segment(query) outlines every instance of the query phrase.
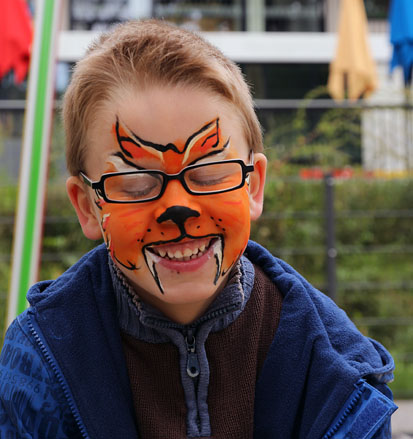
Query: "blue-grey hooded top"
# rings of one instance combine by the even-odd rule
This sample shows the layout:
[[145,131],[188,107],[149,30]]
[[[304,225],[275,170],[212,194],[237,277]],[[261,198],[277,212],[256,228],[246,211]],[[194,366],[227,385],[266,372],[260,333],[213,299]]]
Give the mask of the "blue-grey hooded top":
[[[55,281],[40,282],[30,289],[28,297],[31,306],[15,320],[8,330],[0,358],[0,438],[83,438],[105,439],[138,437],[128,374],[124,359],[112,283],[105,247],[99,246],[85,256]],[[259,439],[327,439],[331,438],[378,439],[390,438],[390,417],[396,408],[391,399],[391,393],[386,383],[392,379],[394,366],[391,356],[379,343],[363,336],[340,309],[328,298],[313,287],[291,267],[254,242],[250,242],[245,253],[249,260],[260,267],[277,286],[283,297],[281,319],[256,386],[254,426],[254,438]]]

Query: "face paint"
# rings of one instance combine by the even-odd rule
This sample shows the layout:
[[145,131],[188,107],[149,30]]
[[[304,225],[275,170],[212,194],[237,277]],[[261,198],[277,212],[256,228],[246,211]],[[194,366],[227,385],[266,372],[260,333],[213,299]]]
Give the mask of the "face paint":
[[[230,192],[199,196],[188,194],[178,181],[170,181],[161,199],[138,204],[119,204],[107,203],[97,194],[95,201],[101,216],[101,229],[110,255],[117,265],[135,285],[148,288],[141,283],[148,283],[147,272],[161,294],[168,294],[169,283],[178,282],[177,276],[192,276],[196,282],[201,271],[203,280],[217,287],[245,250],[250,230],[248,190],[246,186]],[[218,117],[202,126],[184,142],[177,141],[163,145],[144,140],[117,120],[113,128],[117,149],[108,159],[105,173],[127,171],[139,169],[161,169],[170,174],[177,173],[187,166],[202,162],[225,160],[239,157],[238,151],[231,146],[229,137],[223,140]]]

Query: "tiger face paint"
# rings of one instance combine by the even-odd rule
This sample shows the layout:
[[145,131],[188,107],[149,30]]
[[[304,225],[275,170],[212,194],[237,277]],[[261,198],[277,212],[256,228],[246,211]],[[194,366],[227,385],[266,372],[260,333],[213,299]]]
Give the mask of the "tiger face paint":
[[[114,261],[124,269],[135,273],[129,273],[139,281],[139,271],[145,268],[149,269],[161,293],[165,293],[169,271],[180,273],[196,271],[206,262],[213,261],[215,270],[209,281],[215,285],[229,271],[245,249],[249,234],[248,195],[246,187],[233,192],[198,196],[167,190],[164,196],[165,209],[159,215],[155,213],[157,201],[129,205],[107,203],[97,194],[95,202],[101,211],[101,227],[107,247]],[[138,164],[146,160],[158,162],[158,167],[164,169],[168,173],[175,173],[188,165],[235,158],[236,154],[231,148],[229,139],[223,139],[219,127],[219,119],[217,118],[203,126],[189,137],[183,145],[178,142],[161,145],[142,139],[117,120],[113,128],[120,149],[108,159],[105,173],[143,169]],[[242,209],[242,215],[234,214]]]
[[[219,194],[197,195],[188,193],[176,178],[168,183],[162,196],[156,200],[133,204],[117,204],[105,202],[99,193],[95,193],[93,201],[104,239],[113,260],[135,288],[142,299],[156,306],[167,315],[170,308],[177,305],[186,310],[193,306],[199,310],[207,306],[224,285],[228,274],[245,250],[250,232],[249,193],[247,184],[233,191]],[[101,142],[95,141],[92,146],[92,152],[100,162],[87,172],[92,179],[99,180],[101,174],[142,170],[159,170],[169,174],[177,174],[187,167],[198,164],[241,158],[247,164],[249,152],[238,120],[221,101],[205,92],[188,90],[184,94],[178,89],[155,89],[148,92],[139,93],[139,100],[132,98],[118,103],[117,111],[106,113],[112,117],[110,128],[101,126]]]

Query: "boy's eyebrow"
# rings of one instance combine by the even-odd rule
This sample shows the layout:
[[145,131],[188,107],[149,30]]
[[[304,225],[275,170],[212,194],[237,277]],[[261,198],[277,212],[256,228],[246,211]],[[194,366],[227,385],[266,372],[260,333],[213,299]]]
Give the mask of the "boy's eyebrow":
[[230,139],[229,137],[223,146],[222,149],[216,150],[214,150],[207,154],[199,157],[188,164],[187,166],[190,166],[195,164],[209,157],[222,154],[227,152],[227,146],[229,145]]
[[118,152],[111,154],[111,157],[117,157],[121,159],[126,165],[133,167],[139,170],[145,170],[145,168],[138,165],[127,159],[123,153],[121,152]]
[[[203,156],[201,156],[189,163],[187,166],[190,166],[195,164],[209,157],[219,155],[226,152],[227,151],[226,149],[230,141],[230,138],[228,138],[227,142],[224,144],[222,149],[218,150],[211,151],[211,152]],[[138,170],[146,170],[146,168],[138,165],[130,161],[126,158],[122,152],[117,152],[112,154],[111,155],[111,156],[120,158],[126,165],[136,168]]]
[[[154,143],[141,138],[123,124],[121,124],[118,117],[116,117],[115,131],[118,143],[124,155],[130,158],[134,158],[132,152],[121,143],[128,142],[132,143],[135,147],[143,149],[147,151],[152,150],[153,155],[161,155],[167,151],[170,150],[178,154],[184,154],[184,158],[183,163],[187,160],[191,150],[202,141],[200,146],[201,148],[209,141],[214,143],[209,145],[208,149],[218,147],[220,140],[219,118],[209,122],[188,137],[181,152],[176,145],[172,143],[169,143],[165,145]],[[229,139],[228,139],[223,148],[225,149],[228,143]],[[204,138],[203,134],[208,137]],[[123,160],[127,160],[125,156]]]

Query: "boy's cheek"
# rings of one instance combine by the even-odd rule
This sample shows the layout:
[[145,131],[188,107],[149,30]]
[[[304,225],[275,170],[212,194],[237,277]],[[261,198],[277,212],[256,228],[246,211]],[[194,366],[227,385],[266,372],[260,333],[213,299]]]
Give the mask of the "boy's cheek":
[[227,236],[226,249],[224,252],[224,267],[228,267],[239,259],[246,248],[250,234],[250,216],[248,192],[245,190],[242,197],[238,200],[228,200],[226,205],[222,207],[226,213],[225,217],[228,224],[229,231]]
[[207,196],[203,197],[203,210],[205,213],[203,216],[204,222],[198,230],[198,235],[202,235],[203,230],[206,234],[215,233],[221,235],[223,239],[224,250],[223,255],[223,266],[224,272],[234,264],[242,254],[248,242],[250,234],[250,219],[248,191],[245,188],[240,190],[226,193],[209,197]]
[[143,261],[139,261],[139,257],[142,248],[145,242],[145,236],[148,229],[149,215],[141,205],[113,205],[106,204],[101,211],[101,227],[103,236],[107,247],[113,259],[118,262],[126,268],[133,269],[138,268]]

